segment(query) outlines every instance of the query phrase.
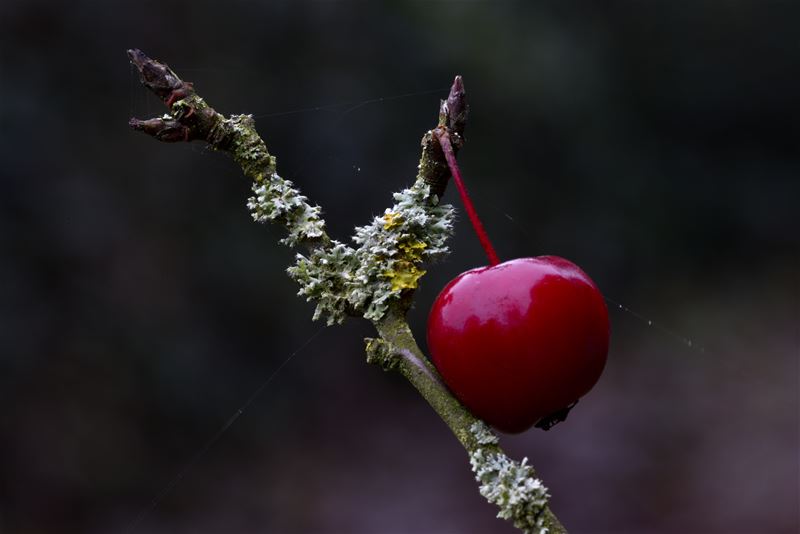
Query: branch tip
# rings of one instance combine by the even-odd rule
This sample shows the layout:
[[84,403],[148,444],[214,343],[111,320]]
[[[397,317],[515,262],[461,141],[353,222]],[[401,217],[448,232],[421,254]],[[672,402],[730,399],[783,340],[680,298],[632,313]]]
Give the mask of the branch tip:
[[171,105],[170,98],[175,92],[182,91],[186,92],[191,89],[191,84],[183,81],[165,64],[151,58],[138,49],[129,49],[127,52],[130,63],[136,67],[140,74],[141,82],[167,104]]
[[143,132],[163,142],[174,142],[189,141],[193,139],[192,132],[190,128],[171,118],[156,118],[145,120],[134,118],[129,119],[129,126],[134,130]]
[[447,100],[442,101],[440,108],[440,126],[453,133],[459,136],[463,136],[466,124],[469,107],[467,102],[466,93],[462,77],[458,74],[453,81]]

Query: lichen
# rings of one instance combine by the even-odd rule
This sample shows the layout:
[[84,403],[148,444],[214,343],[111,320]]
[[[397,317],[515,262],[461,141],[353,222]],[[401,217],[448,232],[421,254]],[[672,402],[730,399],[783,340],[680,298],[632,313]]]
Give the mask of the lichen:
[[[300,284],[299,294],[317,302],[314,318],[326,316],[328,324],[340,323],[350,309],[373,321],[378,321],[384,316],[392,300],[397,299],[406,291],[417,287],[419,279],[426,273],[419,265],[442,257],[447,251],[446,241],[452,230],[453,209],[450,205],[438,206],[438,199],[424,182],[418,181],[411,187],[394,195],[395,205],[366,226],[357,227],[353,239],[358,247],[352,248],[337,242],[329,249],[317,249],[307,256],[298,253],[296,264],[288,270],[291,277]],[[260,218],[272,220],[282,217],[284,212],[294,209],[288,200],[278,191],[260,186],[256,191],[258,198],[253,204]]]
[[312,319],[317,320],[324,315],[328,325],[340,323],[346,318],[349,304],[348,293],[352,280],[352,275],[355,270],[355,254],[354,249],[334,240],[329,248],[317,248],[308,257],[297,253],[295,265],[288,268],[287,272],[300,286],[298,295],[305,296],[307,301],[316,301],[317,305]]
[[288,235],[280,242],[292,247],[304,240],[311,240],[319,238],[324,235],[325,229],[324,222],[321,217],[321,208],[317,206],[311,206],[304,195],[300,194],[291,181],[283,179],[273,172],[266,176],[258,174],[252,188],[254,195],[248,199],[248,208],[251,212],[254,220],[258,222],[279,222],[287,228]]
[[469,428],[470,432],[475,440],[480,445],[494,445],[499,443],[499,439],[483,421],[477,421]]
[[[260,175],[275,175],[275,158],[268,153],[265,143],[257,133],[252,115],[233,115],[219,126],[225,135],[216,143],[224,145],[230,144],[229,150],[233,158],[241,167],[246,176],[256,179]],[[213,137],[217,132],[210,132]]]
[[399,260],[394,263],[394,268],[384,272],[383,276],[390,280],[392,291],[398,292],[407,289],[413,289],[418,287],[418,280],[427,272],[419,268],[411,262]]
[[356,306],[363,308],[365,318],[376,321],[382,318],[388,308],[389,301],[400,297],[404,290],[416,288],[420,277],[426,272],[419,268],[419,263],[438,259],[447,253],[446,241],[452,230],[453,208],[448,205],[438,206],[438,198],[430,193],[430,188],[419,179],[413,186],[393,195],[396,203],[380,217],[375,217],[370,225],[357,227],[353,239],[357,246],[358,269],[355,276],[367,288],[368,298],[362,302],[355,302]]
[[388,371],[395,369],[398,366],[399,360],[397,356],[397,350],[391,343],[379,338],[365,338],[366,345],[365,350],[367,357],[367,363],[379,365],[383,370]]
[[194,113],[199,113],[209,108],[208,106],[202,98],[195,94],[191,94],[186,97],[176,101],[172,104],[170,112],[173,118],[180,120]]
[[383,226],[385,230],[390,230],[398,226],[402,223],[402,216],[398,213],[391,212],[390,210],[386,210],[386,212],[383,217],[384,222]]
[[527,533],[546,534],[548,530],[544,523],[544,514],[549,496],[546,488],[535,475],[533,470],[527,463],[527,457],[520,462],[514,461],[501,452],[496,451],[497,437],[482,423],[475,423],[470,429],[477,443],[483,446],[470,453],[470,462],[476,479],[480,485],[479,490],[482,496],[500,508],[497,517],[511,521],[515,527]]

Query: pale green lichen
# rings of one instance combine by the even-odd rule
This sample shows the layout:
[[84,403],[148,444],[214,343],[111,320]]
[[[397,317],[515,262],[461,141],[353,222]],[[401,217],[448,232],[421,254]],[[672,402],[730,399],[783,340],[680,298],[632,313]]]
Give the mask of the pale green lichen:
[[453,208],[448,205],[439,205],[437,196],[431,194],[429,186],[418,180],[413,186],[393,195],[396,203],[380,217],[375,217],[370,225],[357,227],[353,239],[359,247],[356,251],[358,267],[353,277],[361,286],[352,298],[356,309],[364,312],[364,318],[375,321],[381,319],[388,308],[389,301],[399,297],[404,290],[416,288],[420,277],[426,272],[418,267],[421,262],[439,259],[448,252],[446,242],[452,231]]
[[[384,316],[392,299],[398,299],[405,290],[416,288],[420,277],[426,272],[419,267],[420,262],[438,259],[447,252],[446,241],[452,230],[453,209],[450,205],[438,206],[438,199],[424,182],[418,181],[412,187],[394,195],[395,204],[381,216],[375,217],[369,225],[357,227],[353,239],[359,247],[353,248],[337,242],[329,249],[315,250],[308,256],[298,254],[296,264],[288,270],[291,277],[300,284],[299,294],[317,302],[314,318],[326,316],[328,324],[341,323],[350,309],[370,320],[377,321]],[[268,190],[261,190],[259,194],[261,210],[265,217],[272,213],[266,208],[274,209],[275,201],[270,201],[274,194]]]
[[285,226],[289,235],[280,241],[286,245],[295,246],[304,241],[312,241],[322,238],[325,234],[324,222],[321,217],[321,207],[308,204],[308,199],[295,188],[291,181],[281,178],[276,171],[276,159],[268,153],[266,146],[255,129],[255,124],[252,115],[234,115],[224,122],[224,137],[229,138],[232,145],[229,150],[246,175],[254,180],[252,188],[254,195],[248,199],[247,206],[256,222],[276,222]]
[[322,237],[325,231],[324,222],[321,218],[321,207],[309,205],[305,196],[299,193],[290,181],[282,178],[273,172],[267,176],[258,175],[252,189],[254,196],[250,197],[247,205],[252,214],[254,220],[258,222],[280,222],[287,228],[288,236],[282,239],[282,243],[292,247],[305,240],[313,240]]
[[355,252],[352,248],[334,240],[329,248],[316,248],[308,257],[298,254],[295,265],[286,269],[289,274],[300,286],[298,295],[305,296],[307,301],[313,300],[317,303],[313,318],[317,320],[325,314],[328,325],[341,323],[347,315],[349,304],[349,292],[353,285],[353,274],[356,269],[356,261]]
[[[405,291],[417,288],[419,279],[426,273],[419,264],[442,257],[447,251],[446,241],[452,230],[453,208],[448,205],[441,206],[424,181],[418,180],[413,186],[394,195],[395,205],[366,226],[357,227],[353,239],[358,247],[353,248],[336,241],[312,249],[308,255],[297,254],[296,264],[287,271],[300,286],[298,294],[317,303],[314,319],[325,316],[328,324],[341,323],[349,312],[355,312],[372,321],[378,321],[384,316],[392,299],[398,299]],[[277,222],[287,227],[288,235],[281,243],[292,246],[321,239],[326,234],[320,207],[309,205],[307,198],[298,191],[291,182],[280,177],[275,170],[275,159],[267,153],[262,141],[250,139],[255,133],[251,116],[236,116],[231,119],[236,146],[233,151],[243,168],[260,160],[261,170],[250,169],[254,182],[248,205],[254,219],[259,222]]]
[[470,430],[478,443],[487,447],[474,450],[470,455],[470,462],[476,479],[480,485],[479,491],[487,500],[500,508],[497,517],[511,521],[515,527],[527,533],[546,534],[548,530],[544,523],[544,514],[549,496],[546,488],[539,479],[535,477],[533,469],[527,463],[527,457],[520,462],[513,461],[504,454],[491,449],[497,444],[497,439],[484,424],[475,423]]
[[499,439],[484,422],[479,420],[474,423],[470,426],[470,432],[477,443],[478,444],[483,446],[488,445],[495,445],[499,443]]

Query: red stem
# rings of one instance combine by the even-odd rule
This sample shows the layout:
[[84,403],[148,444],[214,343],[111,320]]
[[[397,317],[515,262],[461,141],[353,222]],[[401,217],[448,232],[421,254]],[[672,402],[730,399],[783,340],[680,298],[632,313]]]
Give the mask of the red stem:
[[458,189],[467,214],[471,222],[475,232],[488,258],[490,265],[494,266],[500,263],[499,259],[479,218],[461,177],[461,175],[447,131],[436,130],[437,136],[453,178]]

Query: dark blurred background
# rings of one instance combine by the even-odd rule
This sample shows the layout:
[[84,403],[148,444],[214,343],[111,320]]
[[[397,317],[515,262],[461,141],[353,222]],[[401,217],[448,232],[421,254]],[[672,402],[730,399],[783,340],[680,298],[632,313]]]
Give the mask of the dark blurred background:
[[[124,52],[132,46],[168,63],[222,113],[253,113],[282,173],[324,208],[331,233],[341,239],[392,203],[390,193],[413,182],[422,132],[435,125],[438,104],[456,73],[463,74],[473,108],[461,168],[502,258],[554,253],[571,259],[589,272],[609,299],[613,333],[608,366],[600,382],[561,426],[502,439],[510,454],[530,457],[552,494],[552,507],[573,533],[786,533],[798,531],[798,369],[800,313],[798,103],[800,92],[800,4],[786,1],[611,2],[604,6],[503,1],[357,2],[322,1],[134,2],[4,0],[0,6],[0,402],[0,532],[10,533],[143,532],[148,533],[512,533],[477,492],[464,451],[407,382],[365,364],[362,338],[373,333],[363,320],[321,331],[284,272],[294,253],[278,244],[282,229],[253,224],[245,207],[249,185],[232,162],[198,144],[165,145],[127,129],[127,119],[163,114],[162,105],[140,86]],[[450,259],[429,269],[410,319],[422,343],[429,305],[449,278],[486,261],[465,217],[460,217]],[[190,461],[271,373],[316,333],[223,435],[194,462]],[[178,472],[184,476],[149,506]],[[459,204],[452,187],[446,200]]]

